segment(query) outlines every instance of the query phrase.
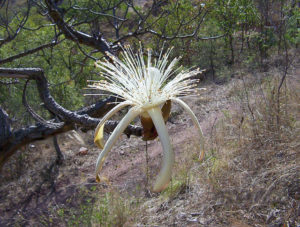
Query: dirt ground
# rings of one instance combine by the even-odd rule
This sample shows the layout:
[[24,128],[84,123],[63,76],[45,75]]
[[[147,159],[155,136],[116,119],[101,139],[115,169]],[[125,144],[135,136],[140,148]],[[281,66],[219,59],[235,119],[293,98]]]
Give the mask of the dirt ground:
[[[12,158],[13,159],[4,166],[4,172],[1,178],[1,194],[0,201],[1,223],[12,223],[20,216],[25,219],[36,216],[55,204],[64,203],[80,187],[96,184],[94,178],[94,173],[95,161],[100,151],[93,143],[93,131],[85,133],[72,131],[58,137],[58,141],[64,156],[63,164],[52,169],[51,172],[55,172],[53,181],[40,182],[44,175],[49,173],[40,174],[38,171],[48,169],[55,160],[55,151],[53,147],[51,139],[30,144]],[[140,138],[132,137],[128,140],[124,134],[118,141],[108,156],[102,171],[102,175],[109,179],[109,183],[120,190],[134,195],[138,194],[142,195],[145,191],[146,183],[146,142],[141,140]],[[200,121],[204,134],[207,135],[212,125],[218,118],[222,116],[222,109],[228,109],[232,104],[226,97],[226,93],[223,87],[212,84],[207,84],[199,99],[191,98],[184,99],[193,110]],[[176,156],[178,160],[182,152],[180,144],[196,138],[197,134],[191,120],[181,108],[176,105],[172,107],[172,116],[167,124]],[[161,156],[161,146],[158,139],[147,143],[147,149],[149,157],[149,167],[151,174],[150,180],[154,180],[160,166]],[[88,150],[86,154],[80,154],[80,148],[84,146]],[[103,190],[107,187],[104,181]],[[43,184],[38,186],[37,182]]]
[[[109,154],[102,170],[102,176],[108,180],[99,184],[95,182],[94,170],[96,160],[100,150],[93,144],[93,130],[86,133],[73,131],[58,136],[58,141],[64,156],[63,164],[57,164],[52,139],[45,140],[30,144],[14,155],[8,163],[4,166],[4,170],[0,177],[0,226],[63,226],[67,224],[52,219],[52,215],[61,207],[79,207],[84,199],[89,198],[90,193],[101,195],[113,188],[117,190],[122,194],[142,198],[151,198],[143,206],[147,215],[157,215],[163,213],[158,223],[166,217],[166,224],[171,220],[167,218],[169,210],[179,207],[174,218],[174,226],[193,226],[212,226],[228,226],[228,224],[217,223],[212,215],[213,209],[209,211],[197,206],[197,212],[187,213],[180,209],[185,202],[184,196],[173,201],[158,204],[159,209],[153,208],[157,202],[157,196],[148,192],[160,168],[162,148],[158,139],[147,143],[139,138],[134,137],[128,138],[123,134]],[[186,98],[185,100],[194,112],[199,120],[204,134],[206,138],[211,137],[213,128],[218,120],[224,117],[224,112],[228,111],[237,107],[230,93],[237,79],[234,79],[225,86],[208,83],[199,85],[205,89],[198,98]],[[198,144],[197,132],[189,116],[179,107],[175,104],[172,108],[172,114],[167,124],[176,158],[176,166],[180,166],[181,161],[186,158],[189,144]],[[199,184],[192,196],[197,197],[198,205],[202,201],[206,206],[211,196],[204,193],[207,186]],[[244,227],[250,226],[234,218],[229,226]],[[149,178],[147,178],[146,149],[149,156]],[[87,148],[87,151],[80,151],[81,148]],[[144,226],[142,222],[139,226]]]

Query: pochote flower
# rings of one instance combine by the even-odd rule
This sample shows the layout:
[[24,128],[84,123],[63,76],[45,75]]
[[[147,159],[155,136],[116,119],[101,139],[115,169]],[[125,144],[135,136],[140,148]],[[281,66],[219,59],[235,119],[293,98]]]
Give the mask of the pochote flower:
[[[94,83],[88,87],[112,93],[111,94],[124,100],[107,113],[102,119],[96,128],[94,142],[102,150],[97,160],[96,167],[96,179],[100,179],[99,174],[103,165],[105,158],[115,143],[118,138],[134,118],[140,116],[145,131],[151,127],[153,123],[163,147],[163,157],[162,166],[152,190],[155,192],[160,192],[166,188],[171,178],[172,168],[174,164],[174,155],[165,123],[169,115],[171,107],[171,101],[178,103],[189,114],[197,128],[200,136],[201,148],[201,159],[203,158],[204,150],[204,139],[200,125],[195,115],[186,103],[181,100],[180,97],[193,96],[198,95],[197,80],[193,77],[202,72],[198,69],[194,70],[183,70],[182,67],[175,69],[175,65],[179,62],[179,58],[175,58],[168,65],[168,58],[172,49],[168,49],[163,56],[161,52],[158,58],[152,61],[151,56],[151,50],[148,50],[147,62],[144,59],[142,48],[135,55],[129,46],[124,46],[122,54],[123,61],[111,55],[112,62],[107,60],[96,62],[96,66],[102,70],[104,80]],[[103,131],[105,122],[117,112],[127,106],[133,106],[119,123],[105,144],[103,137]],[[157,137],[153,136],[149,139]]]

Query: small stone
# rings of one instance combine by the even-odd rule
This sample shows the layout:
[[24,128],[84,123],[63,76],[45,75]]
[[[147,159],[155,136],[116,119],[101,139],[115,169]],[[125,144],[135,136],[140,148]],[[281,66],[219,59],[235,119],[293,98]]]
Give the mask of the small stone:
[[179,218],[177,219],[185,220],[187,217],[186,213],[180,212],[177,217]]
[[195,213],[191,213],[189,214],[193,217],[202,215],[201,214],[200,212],[193,212]]
[[80,147],[78,155],[87,155],[88,151],[89,150],[85,147]]
[[195,223],[198,222],[198,218],[187,218],[187,221],[191,223]]

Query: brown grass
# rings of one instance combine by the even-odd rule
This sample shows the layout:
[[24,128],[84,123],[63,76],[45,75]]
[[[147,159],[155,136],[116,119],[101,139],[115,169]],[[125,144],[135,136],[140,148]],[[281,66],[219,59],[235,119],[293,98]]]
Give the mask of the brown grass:
[[[296,226],[300,221],[298,214],[299,206],[300,182],[299,183],[300,161],[299,155],[300,150],[299,119],[300,113],[299,104],[300,84],[299,77],[296,78],[291,74],[285,82],[278,100],[277,90],[282,74],[275,70],[266,75],[251,75],[243,76],[241,80],[236,82],[235,87],[232,91],[232,95],[239,104],[229,112],[224,112],[224,118],[218,124],[210,141],[212,158],[201,171],[209,170],[207,177],[203,179],[203,183],[210,183],[215,200],[221,200],[218,210],[221,219],[225,220],[236,219],[246,220],[248,224],[262,226],[271,224],[281,226]],[[280,109],[278,109],[277,101],[279,101]]]

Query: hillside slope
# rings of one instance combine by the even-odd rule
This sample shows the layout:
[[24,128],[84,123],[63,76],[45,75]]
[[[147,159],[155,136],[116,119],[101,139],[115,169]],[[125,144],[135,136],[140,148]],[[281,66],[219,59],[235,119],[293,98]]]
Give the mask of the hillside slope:
[[[172,115],[167,123],[176,157],[173,180],[167,190],[160,194],[153,194],[148,190],[160,167],[161,149],[159,141],[150,141],[147,145],[139,138],[127,138],[123,135],[107,158],[102,173],[108,180],[97,185],[94,178],[94,166],[99,151],[93,144],[92,133],[72,132],[59,136],[58,140],[65,158],[62,164],[57,163],[51,139],[31,144],[15,155],[5,167],[0,179],[0,225],[55,226],[176,226],[266,226],[295,226],[300,224],[299,216],[300,208],[299,198],[300,192],[299,174],[300,170],[299,149],[299,104],[300,74],[299,61],[295,61],[290,70],[279,102],[282,108],[279,132],[274,125],[272,103],[273,98],[272,87],[276,87],[282,75],[280,67],[266,73],[241,71],[234,78],[224,85],[208,83],[198,85],[207,89],[197,98],[190,98],[186,100],[195,113],[199,120],[206,138],[206,156],[203,162],[198,162],[199,148],[197,134],[192,122],[182,109],[177,106],[172,106]],[[80,150],[81,146],[87,148],[87,152]],[[149,156],[149,162],[147,166],[146,150]]]

